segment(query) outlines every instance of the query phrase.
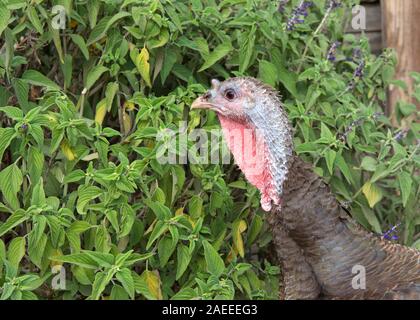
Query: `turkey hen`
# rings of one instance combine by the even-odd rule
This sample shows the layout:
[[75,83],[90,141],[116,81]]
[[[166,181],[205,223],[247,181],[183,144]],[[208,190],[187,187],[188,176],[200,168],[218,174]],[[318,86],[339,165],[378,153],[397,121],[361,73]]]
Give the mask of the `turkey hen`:
[[262,209],[270,213],[267,218],[273,233],[274,244],[282,267],[283,283],[280,299],[420,299],[420,251],[392,243],[370,233],[357,224],[340,205],[324,181],[312,171],[311,166],[299,158],[293,151],[292,130],[278,94],[274,89],[253,78],[247,77],[230,78],[223,82],[212,80],[212,88],[193,102],[191,108],[210,109],[215,111],[219,118],[226,142],[238,165],[249,182],[256,186],[260,191]]

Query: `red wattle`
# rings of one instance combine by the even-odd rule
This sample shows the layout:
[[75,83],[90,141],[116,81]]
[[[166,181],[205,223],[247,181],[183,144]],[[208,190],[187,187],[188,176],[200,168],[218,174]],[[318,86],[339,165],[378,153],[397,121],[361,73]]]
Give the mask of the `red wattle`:
[[244,174],[248,181],[260,190],[261,194],[261,203],[263,210],[268,211],[271,209],[271,203],[279,204],[280,200],[277,194],[270,169],[269,163],[270,159],[267,146],[261,133],[260,135],[255,128],[249,124],[245,124],[233,121],[219,114],[219,118],[227,145],[234,157],[236,163]]

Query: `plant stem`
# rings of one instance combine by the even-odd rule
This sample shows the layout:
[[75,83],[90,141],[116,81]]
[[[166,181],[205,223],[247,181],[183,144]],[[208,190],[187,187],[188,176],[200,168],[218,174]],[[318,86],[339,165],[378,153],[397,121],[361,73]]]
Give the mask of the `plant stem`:
[[302,66],[303,63],[307,53],[309,46],[313,40],[323,28],[332,10],[332,6],[329,6],[322,20],[315,31],[312,36],[309,40],[306,45],[302,56],[301,61],[299,64],[297,71],[298,75],[300,73]]

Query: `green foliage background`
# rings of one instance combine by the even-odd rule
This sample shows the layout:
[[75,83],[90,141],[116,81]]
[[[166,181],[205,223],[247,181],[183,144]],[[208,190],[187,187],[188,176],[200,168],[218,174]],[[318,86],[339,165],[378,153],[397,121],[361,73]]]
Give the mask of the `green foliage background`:
[[[219,126],[215,114],[188,110],[191,102],[206,89],[212,76],[221,79],[239,75],[257,76],[280,90],[295,131],[296,150],[303,158],[314,163],[315,170],[329,182],[337,197],[365,227],[378,234],[399,223],[399,243],[420,248],[419,179],[419,125],[415,105],[399,102],[396,117],[401,127],[393,128],[381,113],[386,99],[386,86],[392,84],[405,88],[404,82],[392,80],[395,61],[392,52],[386,50],[378,57],[371,54],[367,40],[343,33],[351,2],[329,13],[318,33],[314,33],[326,14],[326,0],[316,0],[304,22],[291,31],[286,31],[286,23],[299,1],[290,1],[283,12],[277,12],[278,1],[226,0],[179,1],[165,0],[95,0],[83,1],[1,0],[0,5],[0,242],[0,299],[210,299],[214,298],[277,299],[279,271],[271,251],[271,236],[264,222],[264,214],[259,208],[259,193],[245,181],[234,165],[203,165],[195,164],[161,165],[156,159],[156,151],[166,142],[156,136],[164,128],[177,130],[181,120],[188,121],[186,132],[200,126],[209,131]],[[65,27],[62,31],[51,27],[57,14],[52,9],[55,4],[66,8]],[[334,62],[326,58],[333,41],[341,41]],[[60,289],[58,277],[65,272],[66,286]],[[364,60],[363,76],[355,77],[354,73]],[[420,89],[418,84],[413,94],[420,102]],[[413,78],[420,84],[420,75],[413,73]],[[361,58],[353,53],[356,48],[361,50]]]

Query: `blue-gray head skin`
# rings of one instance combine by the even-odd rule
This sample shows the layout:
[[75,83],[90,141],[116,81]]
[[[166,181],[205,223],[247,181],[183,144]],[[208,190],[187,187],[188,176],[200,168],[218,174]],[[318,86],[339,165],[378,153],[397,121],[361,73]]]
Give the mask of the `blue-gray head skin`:
[[[287,116],[284,112],[280,98],[274,89],[258,80],[250,77],[237,77],[221,82],[212,79],[212,88],[202,96],[196,99],[192,105],[192,109],[209,109],[214,111],[218,114],[228,146],[233,154],[236,162],[250,182],[256,186],[261,192],[261,205],[264,210],[269,211],[273,203],[279,206],[283,188],[283,184],[287,176],[288,168],[288,162],[293,153],[292,132]],[[236,145],[227,138],[232,130],[243,130],[246,129],[255,131],[253,145],[244,143],[244,148],[263,148],[264,156],[257,159],[262,163],[263,171],[259,174],[252,173],[243,156],[244,149],[240,148],[235,150]]]

